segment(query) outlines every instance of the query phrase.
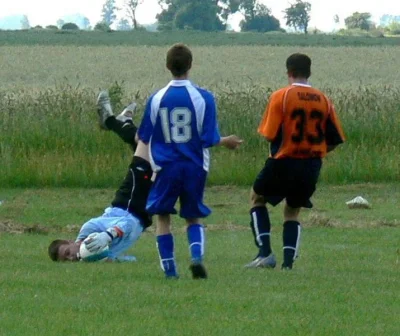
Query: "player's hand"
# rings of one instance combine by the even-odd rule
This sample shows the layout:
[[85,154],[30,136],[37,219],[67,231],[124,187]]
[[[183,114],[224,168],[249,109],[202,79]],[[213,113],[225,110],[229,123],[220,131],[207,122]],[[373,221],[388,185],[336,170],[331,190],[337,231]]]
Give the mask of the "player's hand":
[[91,253],[95,253],[105,248],[112,240],[111,236],[106,232],[102,232],[97,234],[92,235],[85,240],[84,243],[85,243],[87,248]]
[[223,146],[229,149],[233,150],[238,148],[243,142],[244,141],[237,136],[235,135],[229,135],[231,136],[224,137],[222,140],[222,142]]

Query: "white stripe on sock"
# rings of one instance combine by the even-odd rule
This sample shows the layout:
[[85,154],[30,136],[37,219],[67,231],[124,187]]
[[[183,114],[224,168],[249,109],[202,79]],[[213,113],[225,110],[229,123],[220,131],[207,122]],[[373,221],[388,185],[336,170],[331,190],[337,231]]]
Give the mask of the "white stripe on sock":
[[165,272],[164,266],[163,265],[161,256],[159,250],[159,246],[157,242],[156,244],[158,253],[160,262],[161,269]]
[[201,243],[200,241],[201,249],[201,257],[203,257],[205,248],[205,241],[204,228],[205,227],[201,226],[200,231]]
[[295,260],[298,256],[299,249],[300,245],[301,227],[302,226],[298,225],[298,234],[296,242],[295,254],[294,258]]
[[254,229],[256,237],[256,240],[260,247],[263,245],[262,242],[262,240],[260,238],[260,233],[259,233],[257,217],[255,212],[252,212],[253,224]]
[[262,233],[264,234],[259,234],[258,237],[266,236],[270,236],[270,233]]
[[288,246],[284,246],[283,249],[290,249],[296,251],[296,248],[294,247]]

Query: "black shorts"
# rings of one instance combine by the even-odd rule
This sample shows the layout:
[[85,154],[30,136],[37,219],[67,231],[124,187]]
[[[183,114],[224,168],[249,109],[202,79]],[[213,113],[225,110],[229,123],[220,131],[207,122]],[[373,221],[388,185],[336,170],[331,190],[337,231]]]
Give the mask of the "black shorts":
[[264,166],[254,182],[253,189],[257,195],[263,196],[267,202],[274,206],[278,205],[282,200],[286,199],[287,204],[293,208],[312,208],[311,197],[315,191],[320,172],[322,165],[322,160],[318,158],[308,159],[276,159],[268,158]]

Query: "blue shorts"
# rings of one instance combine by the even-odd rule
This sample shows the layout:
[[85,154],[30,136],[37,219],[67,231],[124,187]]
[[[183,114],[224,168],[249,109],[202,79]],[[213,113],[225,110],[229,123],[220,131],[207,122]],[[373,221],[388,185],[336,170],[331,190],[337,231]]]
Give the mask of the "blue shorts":
[[207,174],[205,170],[197,165],[189,161],[179,161],[181,162],[171,163],[163,167],[157,174],[149,195],[146,208],[149,214],[156,215],[178,214],[174,207],[179,198],[180,203],[180,217],[187,219],[202,218],[206,217],[211,214],[211,210],[203,203],[203,198]]

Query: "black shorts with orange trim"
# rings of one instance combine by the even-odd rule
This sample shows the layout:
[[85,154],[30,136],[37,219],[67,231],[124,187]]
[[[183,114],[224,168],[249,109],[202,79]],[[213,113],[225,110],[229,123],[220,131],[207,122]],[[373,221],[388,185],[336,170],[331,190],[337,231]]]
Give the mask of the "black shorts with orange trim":
[[310,199],[315,191],[320,172],[322,165],[322,161],[320,158],[304,159],[293,159],[289,158],[281,159],[277,159],[269,158],[255,180],[253,187],[256,194],[264,197],[267,203],[276,206],[285,199],[288,205],[293,208],[312,208],[313,206]]

